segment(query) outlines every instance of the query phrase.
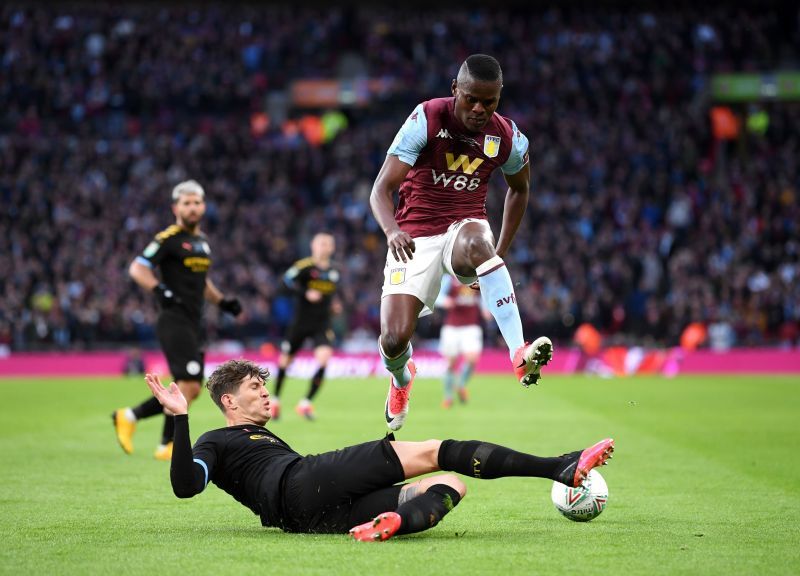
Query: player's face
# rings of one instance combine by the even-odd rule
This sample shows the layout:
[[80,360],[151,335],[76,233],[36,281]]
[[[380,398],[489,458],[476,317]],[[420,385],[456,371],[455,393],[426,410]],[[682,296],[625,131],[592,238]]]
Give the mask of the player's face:
[[197,227],[205,212],[205,203],[202,197],[196,194],[181,194],[173,205],[173,212],[179,225],[190,228]]
[[470,132],[481,132],[497,108],[499,102],[502,85],[500,81],[487,82],[470,79],[460,83],[454,81],[452,89],[455,100],[455,115]]
[[317,258],[326,259],[330,258],[333,254],[335,250],[335,242],[334,237],[328,234],[319,234],[312,239],[311,247],[312,255]]
[[266,388],[264,381],[257,377],[246,377],[243,380],[237,392],[233,395],[233,406],[235,406],[236,421],[242,423],[250,422],[259,425],[264,425],[270,418],[270,410],[269,393]]

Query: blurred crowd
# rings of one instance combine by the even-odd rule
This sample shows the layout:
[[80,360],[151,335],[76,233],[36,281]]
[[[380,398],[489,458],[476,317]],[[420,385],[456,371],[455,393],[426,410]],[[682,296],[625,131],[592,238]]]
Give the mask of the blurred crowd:
[[[709,82],[712,72],[763,71],[799,67],[799,9],[685,8],[679,10],[502,8],[409,10],[393,7],[312,8],[289,5],[107,5],[2,4],[0,12],[0,345],[12,350],[97,348],[130,344],[153,345],[156,303],[127,277],[128,263],[173,219],[168,194],[176,182],[193,177],[205,187],[208,204],[206,227],[213,251],[212,279],[226,292],[241,298],[245,312],[234,321],[208,309],[210,340],[237,339],[252,345],[279,341],[292,309],[279,279],[291,262],[308,254],[308,240],[318,230],[329,230],[336,236],[344,312],[335,320],[338,336],[373,346],[379,327],[379,301],[386,242],[367,205],[371,186],[395,132],[418,101],[447,95],[459,65],[470,52],[491,53],[502,63],[505,83],[499,112],[514,119],[531,140],[532,192],[529,207],[508,259],[527,332],[567,343],[580,323],[591,323],[612,342],[653,346],[674,346],[687,324],[702,321],[720,346],[799,345],[800,322],[800,103],[761,102],[769,126],[721,143],[711,134]],[[349,126],[330,142],[313,142],[275,122],[255,133],[250,122],[290,89],[293,79],[336,77],[388,79],[399,89],[374,96],[368,107],[344,109]],[[499,232],[505,187],[498,177],[487,203],[495,232]],[[436,336],[436,318],[421,327],[421,336]]]

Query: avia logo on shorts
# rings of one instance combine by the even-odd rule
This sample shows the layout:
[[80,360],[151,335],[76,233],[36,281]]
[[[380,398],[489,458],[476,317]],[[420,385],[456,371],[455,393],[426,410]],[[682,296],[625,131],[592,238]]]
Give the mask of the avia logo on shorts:
[[405,280],[406,268],[394,268],[396,269],[391,269],[389,279],[391,285],[397,285],[402,284]]
[[500,298],[496,302],[496,307],[501,307],[505,304],[509,304],[513,303],[516,304],[515,294],[512,292],[509,296]]
[[440,129],[439,133],[437,135],[438,138],[443,138],[452,139],[452,137],[449,133],[447,129]]

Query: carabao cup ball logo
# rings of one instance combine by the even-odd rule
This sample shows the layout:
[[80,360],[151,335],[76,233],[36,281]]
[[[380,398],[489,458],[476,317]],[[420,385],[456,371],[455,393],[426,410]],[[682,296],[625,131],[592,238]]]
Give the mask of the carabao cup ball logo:
[[605,508],[608,501],[608,488],[604,479],[597,470],[591,470],[583,485],[575,488],[570,487],[558,482],[554,482],[551,493],[553,503],[560,513],[570,520],[581,522],[589,521],[598,516]]

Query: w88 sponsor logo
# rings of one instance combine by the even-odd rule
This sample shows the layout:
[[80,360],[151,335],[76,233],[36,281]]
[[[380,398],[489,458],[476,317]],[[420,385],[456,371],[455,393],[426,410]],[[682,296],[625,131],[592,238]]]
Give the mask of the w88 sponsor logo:
[[446,188],[451,185],[456,190],[467,190],[472,191],[478,188],[481,183],[481,179],[473,175],[477,169],[484,161],[482,158],[471,158],[463,154],[456,157],[453,153],[447,152],[445,155],[445,163],[449,171],[455,171],[459,170],[464,173],[463,175],[449,174],[446,172],[437,173],[436,170],[431,169],[433,184],[441,184]]
[[459,191],[466,189],[470,191],[473,191],[479,187],[481,183],[481,179],[477,177],[473,178],[468,178],[467,176],[463,175],[448,174],[444,172],[438,174],[435,170],[431,170],[433,182],[435,184],[442,184],[442,186],[446,188],[452,184],[452,188]]

